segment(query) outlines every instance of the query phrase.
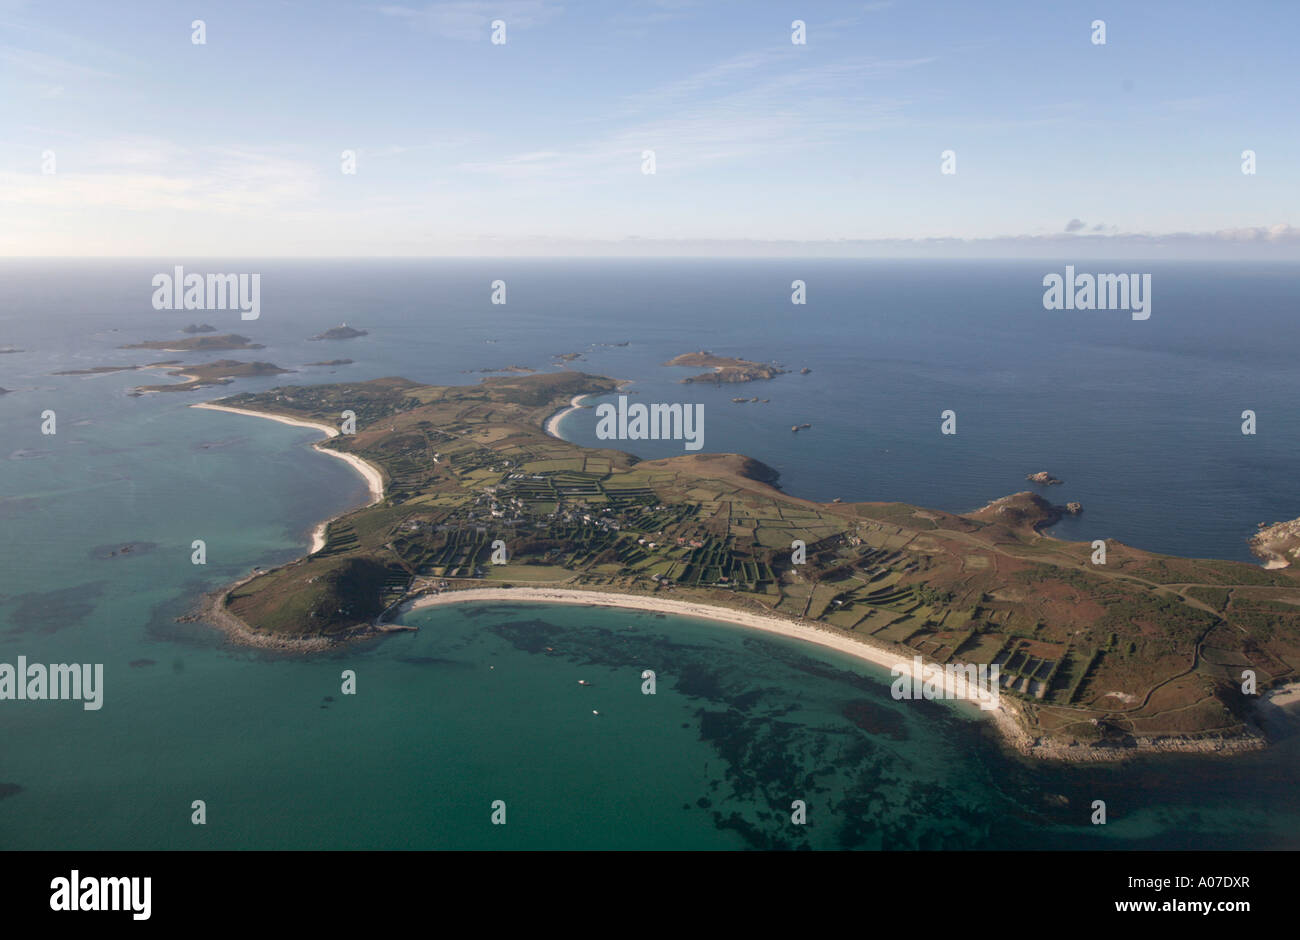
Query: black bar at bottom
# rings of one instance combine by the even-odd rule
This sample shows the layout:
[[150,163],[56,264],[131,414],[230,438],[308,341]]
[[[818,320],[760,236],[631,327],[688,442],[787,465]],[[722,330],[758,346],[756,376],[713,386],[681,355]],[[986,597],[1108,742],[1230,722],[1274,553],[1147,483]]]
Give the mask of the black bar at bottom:
[[329,852],[239,853],[51,852],[0,855],[0,914],[7,926],[38,922],[137,928],[294,926],[340,929],[350,924],[373,929],[396,918],[454,917],[496,929],[513,922],[592,930],[620,924],[675,930],[704,920],[731,928],[749,924],[764,928],[819,930],[846,919],[865,931],[899,926],[986,929],[998,924],[1178,923],[1193,917],[1230,929],[1255,914],[1287,914],[1295,905],[1290,853],[772,853],[405,853]]

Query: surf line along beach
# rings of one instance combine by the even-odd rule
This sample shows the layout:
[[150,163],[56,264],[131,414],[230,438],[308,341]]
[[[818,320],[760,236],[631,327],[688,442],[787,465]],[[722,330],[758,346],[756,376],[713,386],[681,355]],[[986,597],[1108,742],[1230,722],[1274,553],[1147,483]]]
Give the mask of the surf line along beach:
[[[890,670],[894,676],[904,675],[919,682],[913,661],[894,651],[856,639],[840,636],[812,625],[774,616],[695,602],[650,596],[573,589],[512,586],[508,588],[474,588],[421,595],[405,601],[388,615],[394,619],[406,613],[439,606],[471,602],[488,603],[550,603],[597,607],[610,607],[696,618],[772,633],[788,638],[829,648]],[[1025,750],[1029,743],[1016,718],[1013,705],[999,700],[990,708],[984,692],[974,687],[958,686],[952,698],[989,716],[1012,746]]]
[[582,402],[586,395],[582,394],[573,397],[567,407],[561,409],[549,417],[544,426],[546,433],[553,437],[563,440],[559,432],[560,423],[569,414],[579,410],[583,407]]
[[[356,455],[321,447],[318,443],[311,445],[317,452],[343,460],[355,469],[367,482],[371,497],[366,506],[374,505],[383,499],[384,493],[383,475],[379,467]],[[327,424],[275,414],[208,403],[197,403],[189,407],[219,411],[271,420],[289,425],[319,430],[331,438],[340,436],[339,430]],[[313,554],[325,546],[325,531],[331,519],[323,520],[315,529],[309,554]]]
[[[560,432],[560,425],[567,416],[573,413],[592,406],[584,404],[584,400],[590,397],[597,397],[597,395],[589,393],[584,393],[573,397],[568,405],[560,409],[553,414],[543,423],[544,432],[557,439],[567,441]],[[617,383],[617,390],[621,392],[634,383],[630,380],[622,380]]]

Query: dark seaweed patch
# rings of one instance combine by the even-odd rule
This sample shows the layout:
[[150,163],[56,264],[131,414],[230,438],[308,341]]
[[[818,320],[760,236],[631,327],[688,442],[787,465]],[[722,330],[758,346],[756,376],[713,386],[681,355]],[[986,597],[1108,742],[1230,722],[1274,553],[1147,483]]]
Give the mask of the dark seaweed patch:
[[906,722],[901,715],[891,708],[880,706],[870,701],[858,700],[846,704],[841,713],[856,726],[870,734],[881,736],[898,741],[907,740]]
[[15,596],[17,605],[10,616],[15,626],[9,634],[21,634],[33,631],[43,634],[50,634],[80,622],[95,610],[95,603],[105,592],[108,582],[97,581],[46,592],[31,592]]
[[139,542],[115,543],[97,546],[90,550],[89,557],[96,560],[102,560],[118,558],[130,558],[150,553],[158,548],[158,543],[146,541]]
[[[912,768],[906,752],[890,743],[909,739],[907,717],[889,697],[888,685],[872,677],[824,663],[785,644],[747,636],[739,647],[684,643],[643,630],[610,630],[593,625],[563,627],[538,619],[485,623],[483,627],[523,651],[551,653],[578,664],[630,670],[655,669],[661,685],[698,702],[695,716],[701,741],[723,759],[704,771],[710,776],[693,808],[707,812],[717,828],[736,833],[747,847],[764,850],[807,849],[815,842],[849,848],[967,848],[972,835],[988,830],[988,807]],[[825,683],[810,701],[790,694],[791,677]],[[941,706],[920,702],[916,706],[941,729],[950,718]],[[795,799],[806,804],[807,825],[796,825],[791,818]]]

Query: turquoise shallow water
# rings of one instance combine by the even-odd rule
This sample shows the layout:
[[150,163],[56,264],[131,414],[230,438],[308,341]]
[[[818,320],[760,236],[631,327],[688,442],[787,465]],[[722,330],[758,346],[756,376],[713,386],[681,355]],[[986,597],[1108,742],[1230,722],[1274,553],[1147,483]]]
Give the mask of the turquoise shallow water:
[[[743,847],[886,848],[1264,848],[1300,846],[1300,802],[1293,793],[1300,752],[1293,738],[1264,755],[1228,760],[1178,758],[1096,769],[1023,764],[1002,754],[987,725],[941,704],[892,702],[881,671],[831,651],[696,620],[557,606],[456,607],[412,615],[421,632],[327,655],[293,658],[230,648],[204,626],[175,623],[201,592],[303,553],[315,522],[365,500],[365,484],[347,467],[307,448],[316,433],[240,416],[191,410],[180,396],[125,397],[140,376],[53,377],[52,370],[146,360],[114,346],[166,334],[155,312],[132,307],[131,279],[115,269],[92,266],[8,292],[0,305],[1,339],[29,352],[0,357],[0,452],[0,661],[103,662],[106,704],[96,713],[67,702],[0,702],[0,848],[739,848]],[[374,338],[327,348],[300,339],[346,317],[353,298],[305,293],[296,314],[256,324],[221,323],[269,344],[256,355],[303,371],[278,381],[334,381],[345,376],[303,363],[345,355],[358,360],[349,378],[401,373],[427,381],[470,382],[459,370],[521,361],[543,367],[551,354],[633,335],[653,346],[592,348],[586,368],[635,377],[668,401],[684,387],[651,381],[666,350],[720,345],[717,326],[671,337],[661,323],[607,322],[598,335],[579,313],[540,347],[546,328],[523,303],[511,326],[465,318],[461,331],[429,331],[448,311],[429,312],[399,289],[375,302],[392,317]],[[823,495],[923,496],[929,487],[947,509],[1019,488],[976,438],[970,477],[936,472],[931,450],[907,444],[903,470],[883,458],[865,463],[857,494],[842,476],[848,431],[798,448],[777,438],[753,416],[724,425],[720,441],[782,465],[789,490]],[[1238,527],[1237,515],[1293,516],[1272,493],[1290,485],[1267,468],[1292,461],[1291,444],[1274,435],[1249,455],[1207,448],[1192,465],[1260,469],[1259,486],[1185,487],[1208,507],[1205,527],[1183,532],[1142,500],[1151,483],[1117,476],[1112,516],[1133,505],[1133,525],[1211,547]],[[1142,417],[1166,400],[1143,396],[1172,377],[1114,368],[1099,394],[1129,397],[1140,416],[1118,409],[1081,421],[1083,463],[1148,452]],[[929,361],[924,342],[881,329],[863,334],[876,351],[893,342],[892,370],[913,355],[912,386],[942,398],[974,381],[941,341]],[[1026,370],[988,340],[983,402],[1025,397]],[[1219,357],[1247,396],[1285,388],[1284,371],[1266,351],[1253,379],[1231,342]],[[741,350],[762,358],[798,338],[778,320]],[[792,415],[821,399],[799,399],[782,378],[763,390]],[[807,801],[809,825],[798,829],[787,821],[792,799]],[[581,290],[551,283],[553,303],[579,305]],[[39,414],[47,407],[58,412],[59,434],[41,436]],[[1091,800],[1107,800],[1110,823],[1087,825]],[[816,370],[849,376],[843,347]],[[659,673],[658,695],[640,694],[641,669]],[[826,402],[817,423],[834,427],[844,403]],[[207,801],[208,825],[189,824],[192,800]],[[357,670],[358,695],[340,694],[342,670]],[[207,541],[208,565],[190,564],[191,541]],[[506,826],[489,822],[494,799],[507,802]],[[1010,408],[993,423],[1040,419]],[[27,316],[53,305],[67,322]],[[1050,459],[1044,467],[1098,488]],[[1171,354],[1129,350],[1145,363]],[[1148,500],[1178,500],[1172,484]],[[1211,394],[1188,385],[1188,402]],[[232,391],[275,385],[240,381]],[[1185,421],[1211,421],[1194,408]]]
[[[24,781],[25,790],[0,804],[5,845],[11,848],[800,848],[929,849],[1157,845],[1195,838],[1206,843],[1272,845],[1295,819],[1270,812],[1286,795],[1244,782],[1262,765],[1201,761],[1202,778],[1190,785],[1183,765],[1065,770],[1028,766],[1002,756],[986,725],[941,704],[891,701],[883,671],[836,653],[719,624],[636,612],[549,605],[493,604],[423,610],[408,618],[422,629],[371,646],[308,659],[195,648],[191,642],[136,639],[121,654],[153,653],[158,663],[132,669],[111,661],[104,710],[88,718],[69,707],[32,704],[6,727],[5,778]],[[1103,830],[1086,824],[1087,808],[1093,798],[1107,799],[1113,821]],[[791,825],[788,809],[796,798],[808,805],[808,826]],[[191,800],[207,801],[208,825],[189,824]],[[341,695],[340,675],[347,668],[357,673],[357,694]],[[657,671],[657,695],[641,694],[641,670]],[[506,825],[490,823],[494,800],[506,802]],[[1134,791],[1138,778],[1161,796]]]

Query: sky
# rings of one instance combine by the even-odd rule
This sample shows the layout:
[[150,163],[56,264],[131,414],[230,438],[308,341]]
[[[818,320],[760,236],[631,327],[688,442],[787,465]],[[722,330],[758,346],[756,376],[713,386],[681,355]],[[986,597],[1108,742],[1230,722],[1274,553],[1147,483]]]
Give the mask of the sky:
[[[314,0],[32,0],[0,0],[0,256],[281,257],[492,256],[1088,256],[1300,258],[1300,122],[1296,122],[1295,38],[1300,32],[1300,3],[1179,0],[857,0],[453,0],[449,2]],[[804,22],[806,43],[792,43],[794,21]],[[505,22],[505,42],[492,42],[493,21]],[[1241,172],[1247,149],[1255,153],[1255,173]],[[1105,44],[1094,43],[1096,19],[1105,21]]]

